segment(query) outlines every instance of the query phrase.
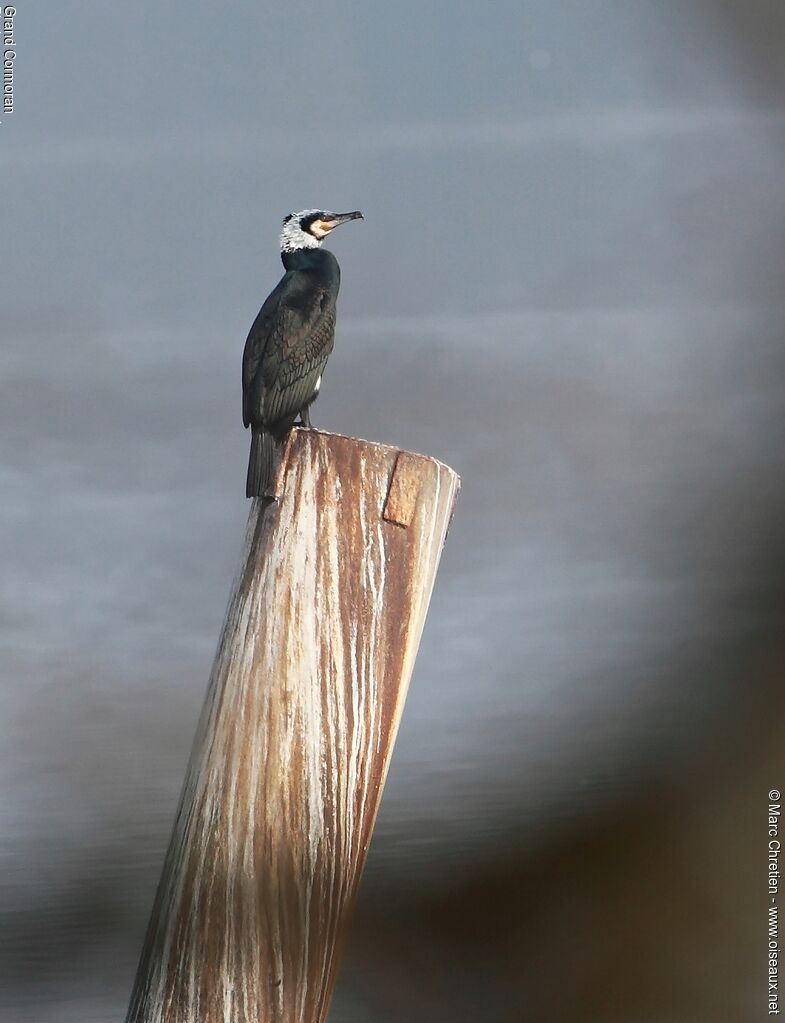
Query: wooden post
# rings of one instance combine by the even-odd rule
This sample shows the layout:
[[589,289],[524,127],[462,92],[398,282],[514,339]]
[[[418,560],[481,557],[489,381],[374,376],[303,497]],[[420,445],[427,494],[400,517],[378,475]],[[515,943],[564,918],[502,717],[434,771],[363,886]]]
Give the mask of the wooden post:
[[293,430],[275,484],[279,500],[255,499],[250,512],[244,560],[231,598],[132,995],[126,1023],[321,1023],[326,1019],[340,953],[369,844],[435,576],[459,483],[456,473],[433,459],[337,435]]

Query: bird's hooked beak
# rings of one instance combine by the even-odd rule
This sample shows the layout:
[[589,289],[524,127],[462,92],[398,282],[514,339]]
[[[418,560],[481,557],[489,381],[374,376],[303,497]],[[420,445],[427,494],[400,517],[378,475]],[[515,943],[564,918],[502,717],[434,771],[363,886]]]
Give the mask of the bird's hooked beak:
[[362,212],[358,211],[354,211],[349,213],[337,214],[335,215],[334,219],[328,222],[330,230],[345,223],[358,219],[364,219]]
[[310,233],[318,240],[321,241],[338,226],[344,223],[357,219],[363,219],[363,214],[359,211],[355,211],[350,213],[338,214],[325,214],[320,218],[312,221],[309,228]]

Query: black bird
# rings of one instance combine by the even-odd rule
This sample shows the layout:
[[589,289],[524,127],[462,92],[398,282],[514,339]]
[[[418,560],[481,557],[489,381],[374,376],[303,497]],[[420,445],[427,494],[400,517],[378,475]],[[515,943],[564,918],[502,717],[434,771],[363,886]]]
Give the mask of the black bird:
[[333,254],[321,248],[322,240],[338,225],[363,217],[360,211],[338,214],[316,210],[305,210],[285,217],[280,238],[281,256],[286,272],[264,303],[248,334],[243,355],[243,421],[246,428],[251,425],[252,437],[246,488],[246,497],[263,496],[272,479],[276,449],[299,415],[304,426],[310,427],[309,406],[318,396],[323,371],[334,344],[336,302],[340,286],[340,267]]

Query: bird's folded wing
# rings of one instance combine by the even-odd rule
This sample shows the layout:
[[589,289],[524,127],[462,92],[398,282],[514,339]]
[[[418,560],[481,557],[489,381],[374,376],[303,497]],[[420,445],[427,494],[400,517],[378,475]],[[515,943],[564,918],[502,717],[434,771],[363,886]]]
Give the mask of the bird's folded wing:
[[332,348],[334,338],[335,308],[326,292],[318,292],[305,301],[302,291],[293,293],[279,286],[269,296],[252,326],[247,339],[243,359],[243,419],[246,426],[253,421],[272,423],[298,413],[313,396],[317,382]]
[[284,278],[267,298],[252,325],[247,337],[243,354],[242,366],[243,418],[244,425],[248,427],[251,421],[260,417],[263,400],[264,386],[260,366],[266,347],[270,340],[279,308]]
[[308,316],[302,316],[302,309],[282,305],[275,319],[275,326],[261,361],[261,375],[264,382],[263,417],[271,422],[296,414],[312,399],[317,388],[317,383],[332,349],[334,340],[335,312],[334,304],[320,301],[310,307]]

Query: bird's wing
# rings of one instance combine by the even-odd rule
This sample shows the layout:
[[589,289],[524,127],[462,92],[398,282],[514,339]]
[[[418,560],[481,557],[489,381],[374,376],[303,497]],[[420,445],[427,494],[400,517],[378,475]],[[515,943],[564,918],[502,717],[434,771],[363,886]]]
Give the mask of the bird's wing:
[[319,378],[333,346],[335,321],[335,301],[326,290],[305,291],[278,286],[265,303],[248,337],[243,362],[244,422],[259,421],[271,425],[295,416],[312,399]]
[[312,398],[334,343],[335,317],[335,302],[324,291],[311,306],[308,315],[302,317],[302,309],[282,304],[274,332],[262,358],[261,371],[265,384],[263,415],[266,421],[275,422],[297,414]]
[[264,382],[259,368],[266,348],[275,327],[275,321],[286,279],[286,274],[265,301],[251,327],[245,343],[242,365],[243,413],[243,426],[248,427],[252,419],[260,417],[264,394]]

